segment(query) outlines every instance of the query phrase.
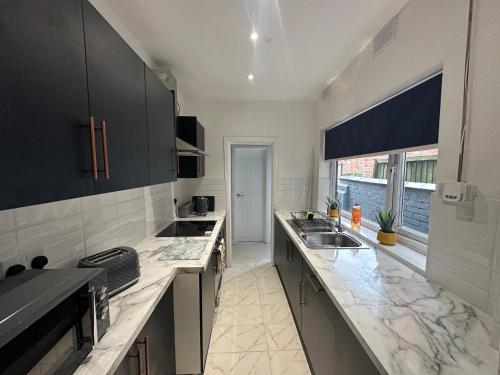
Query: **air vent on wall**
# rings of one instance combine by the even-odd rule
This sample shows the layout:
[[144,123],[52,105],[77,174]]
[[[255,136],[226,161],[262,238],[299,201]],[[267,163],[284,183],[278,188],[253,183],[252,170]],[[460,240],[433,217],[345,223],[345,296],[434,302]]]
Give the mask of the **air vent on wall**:
[[377,33],[373,39],[373,55],[374,57],[386,46],[392,41],[396,38],[398,22],[398,16],[396,15]]

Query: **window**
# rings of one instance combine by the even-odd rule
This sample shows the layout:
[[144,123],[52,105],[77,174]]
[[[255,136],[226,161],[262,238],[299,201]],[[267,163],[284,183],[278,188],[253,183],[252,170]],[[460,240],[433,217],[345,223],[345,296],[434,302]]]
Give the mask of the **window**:
[[[349,217],[353,204],[360,203],[362,210],[362,222],[373,230],[378,228],[375,215],[381,209],[385,208],[398,214],[395,223],[395,230],[401,235],[421,242],[426,243],[429,229],[429,217],[431,193],[436,190],[436,183],[435,179],[438,154],[438,148],[431,148],[389,155],[383,155],[341,160],[332,163],[332,179],[333,189],[337,194],[344,215]],[[337,181],[333,178],[337,174]]]
[[427,236],[429,228],[429,214],[431,194],[436,190],[435,176],[438,153],[437,148],[404,153],[405,164],[403,194],[403,198],[401,206],[401,227]]
[[343,160],[338,160],[338,171],[337,194],[343,212],[350,213],[353,205],[357,203],[362,207],[363,219],[376,222],[375,216],[379,209],[387,207],[388,173],[389,154],[381,156],[376,156]]

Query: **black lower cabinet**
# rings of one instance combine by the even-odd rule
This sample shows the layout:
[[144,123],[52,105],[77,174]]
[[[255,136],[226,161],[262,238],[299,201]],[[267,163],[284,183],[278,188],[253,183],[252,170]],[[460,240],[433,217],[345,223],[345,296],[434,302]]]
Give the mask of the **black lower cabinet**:
[[173,287],[170,287],[162,298],[144,327],[124,359],[116,371],[114,375],[135,375],[139,374],[160,375],[172,375],[176,374],[175,365],[174,319],[173,306]]
[[290,243],[289,282],[289,287],[288,298],[291,309],[296,322],[299,326],[301,323],[301,287],[303,280],[303,259],[296,246]]
[[280,222],[275,220],[275,228],[274,259],[294,317],[312,372],[316,375],[341,375],[345,374],[356,375],[370,375],[379,373],[373,363],[340,313],[309,266],[304,260],[300,252],[286,232]]
[[275,223],[274,240],[274,259],[277,269],[279,275],[283,284],[286,293],[288,291],[289,279],[289,263],[288,259],[289,245],[289,240],[285,231],[277,219]]
[[334,323],[329,318],[322,306],[320,299],[328,297],[315,277],[307,265],[304,265],[304,280],[301,329],[301,333],[310,363],[316,375],[339,374],[337,366],[336,337]]
[[202,324],[201,338],[202,348],[202,366],[204,369],[207,356],[213,325],[215,310],[215,272],[217,265],[217,256],[216,252],[213,252],[210,259],[209,263],[205,272],[201,274],[201,295],[202,317],[201,316]]

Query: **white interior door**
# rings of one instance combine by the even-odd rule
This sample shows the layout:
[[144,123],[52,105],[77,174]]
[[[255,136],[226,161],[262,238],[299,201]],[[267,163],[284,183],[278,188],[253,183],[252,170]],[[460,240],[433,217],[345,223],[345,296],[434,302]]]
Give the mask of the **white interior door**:
[[252,146],[232,146],[232,186],[233,242],[252,241],[265,241],[266,209],[266,185],[268,158],[267,156],[268,148],[262,146],[258,147]]

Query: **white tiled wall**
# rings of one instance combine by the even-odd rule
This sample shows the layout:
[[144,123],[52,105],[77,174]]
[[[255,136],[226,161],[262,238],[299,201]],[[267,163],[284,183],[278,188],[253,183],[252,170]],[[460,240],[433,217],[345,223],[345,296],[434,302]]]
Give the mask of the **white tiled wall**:
[[[433,194],[432,200],[430,241],[427,265],[427,273],[430,277],[491,315],[494,313],[495,299],[495,285],[494,278],[496,270],[493,260],[500,247],[497,236],[499,221],[500,201],[486,198],[477,198],[474,203],[473,210],[443,204],[437,194]],[[448,221],[450,217],[454,217],[453,226]]]
[[[226,202],[225,179],[211,178],[201,178],[197,179],[180,179],[175,182],[174,186],[175,196],[178,200],[178,205],[190,201],[193,195],[215,196],[215,209],[218,210],[226,209]],[[275,207],[278,209],[300,210],[308,207],[310,184],[310,179],[301,177],[289,177],[287,178],[278,178],[276,190],[276,200]]]
[[22,263],[29,267],[32,257],[45,254],[49,260],[49,267],[75,266],[79,258],[120,245],[135,245],[147,235],[158,231],[169,221],[173,219],[172,198],[172,184],[168,183],[104,194],[3,211],[0,211],[0,261],[3,270],[2,275],[9,266],[16,263]]
[[278,178],[276,196],[276,203],[275,205],[277,209],[281,209],[300,210],[309,208],[309,196],[311,180],[310,178],[298,177],[288,177],[286,178]]

